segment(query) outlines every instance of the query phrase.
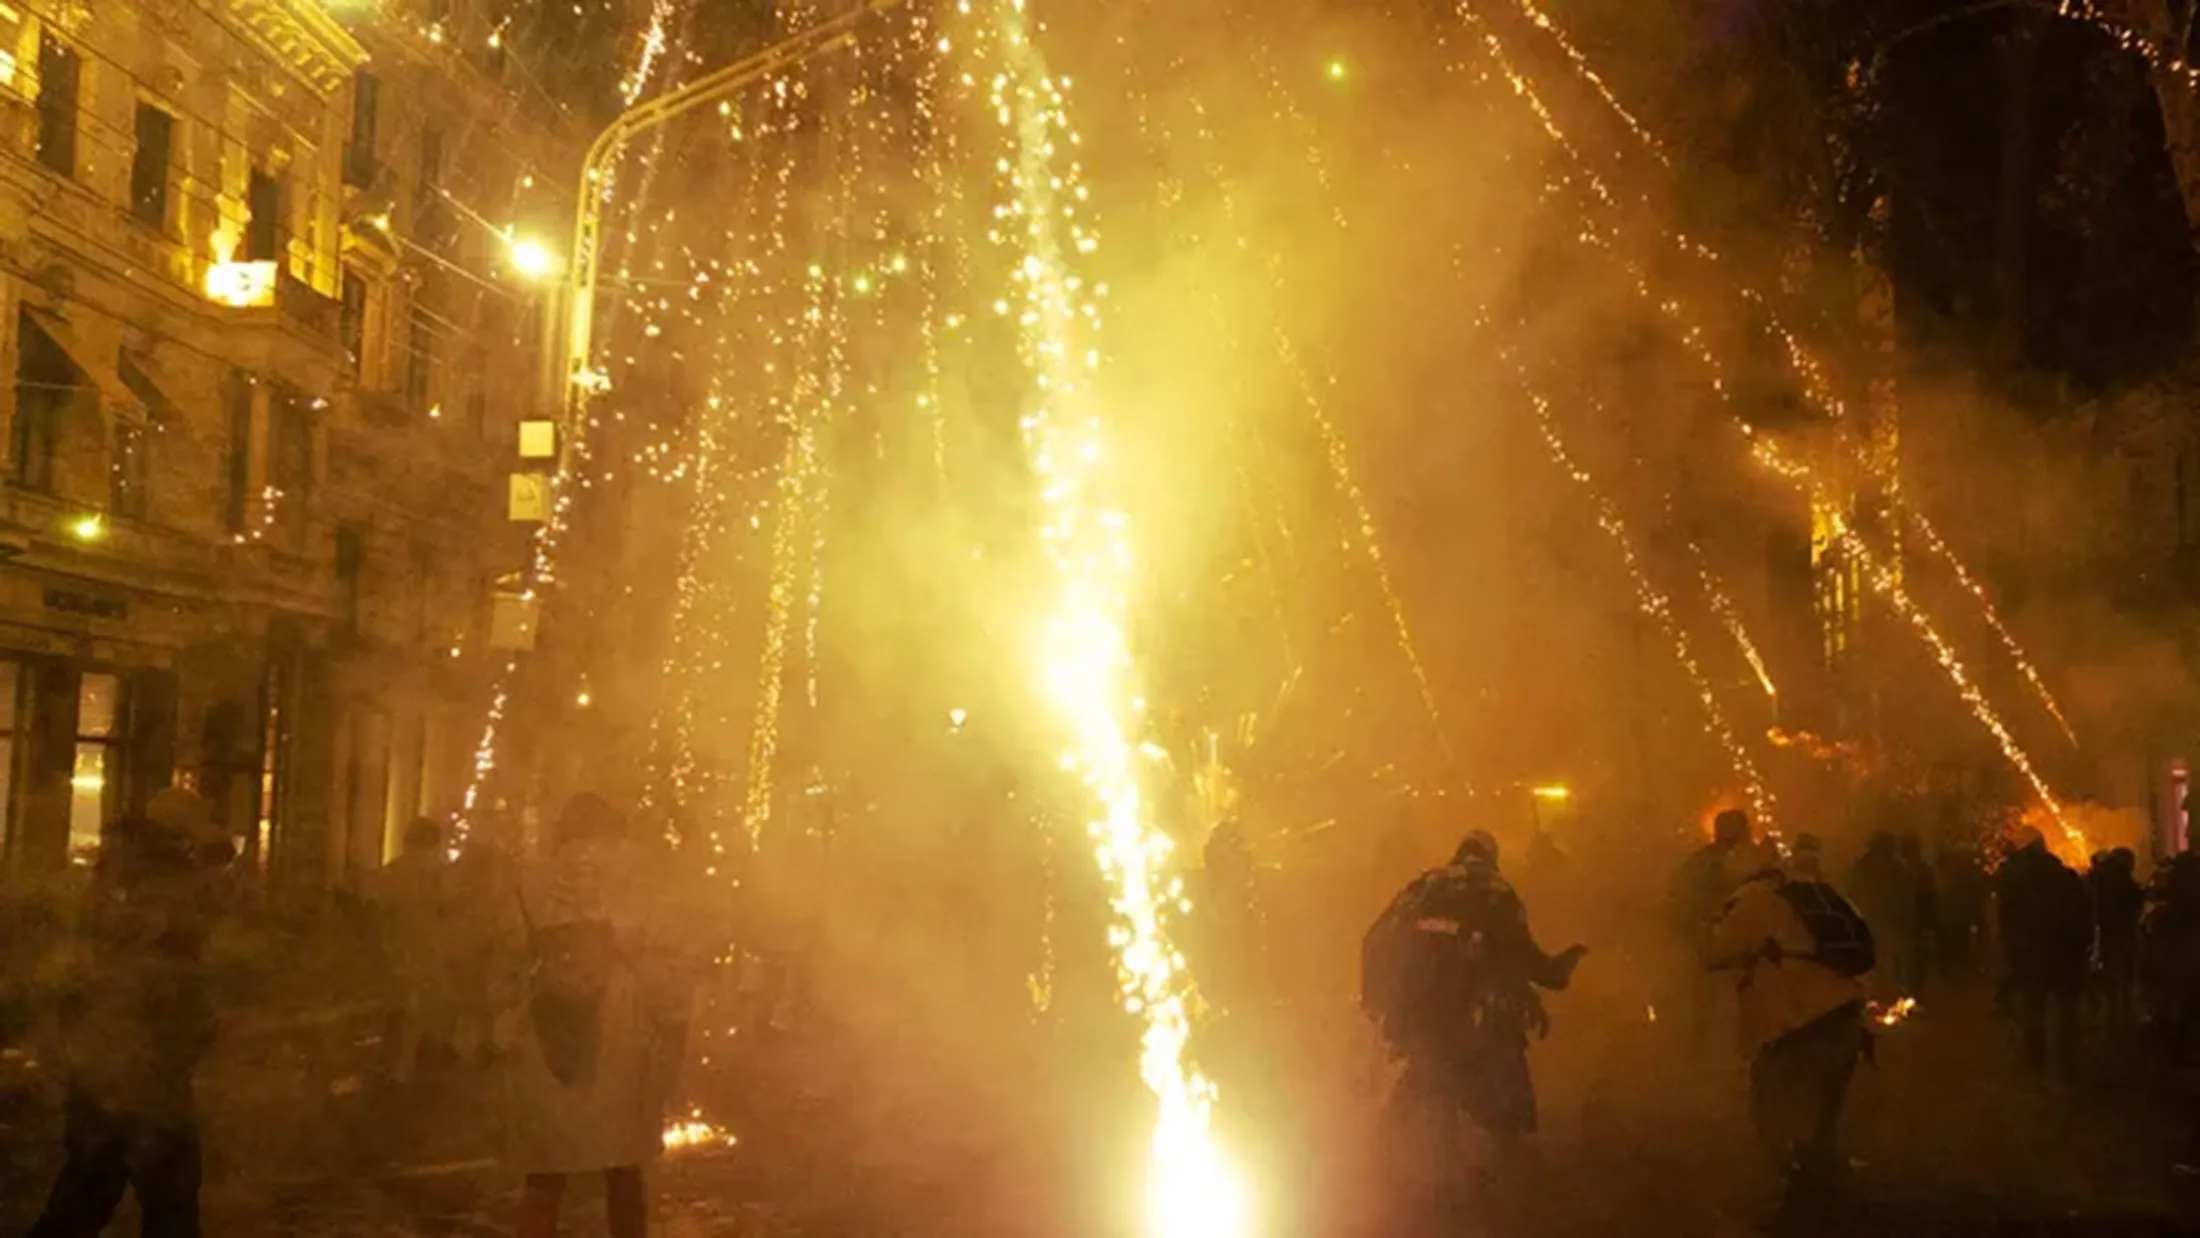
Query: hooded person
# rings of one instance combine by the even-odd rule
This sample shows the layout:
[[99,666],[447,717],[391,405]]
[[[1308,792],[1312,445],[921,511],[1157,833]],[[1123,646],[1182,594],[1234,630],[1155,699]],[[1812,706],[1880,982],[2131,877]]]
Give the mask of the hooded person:
[[103,831],[102,851],[84,897],[60,1012],[66,1091],[64,1122],[65,1160],[29,1238],[72,1238],[101,1232],[127,1189],[135,1191],[147,1238],[198,1238],[201,1156],[193,1075],[215,1036],[215,1014],[202,960],[205,943],[225,907],[214,871],[224,852],[202,801],[185,790],[157,794],[147,815],[122,818]]
[[1548,1035],[1549,1021],[1536,990],[1564,990],[1586,949],[1578,945],[1553,956],[1535,942],[1523,902],[1499,871],[1499,846],[1488,832],[1475,829],[1462,840],[1449,865],[1423,874],[1398,895],[1370,935],[1363,959],[1363,998],[1382,1021],[1385,1036],[1406,1065],[1392,1098],[1392,1121],[1401,1123],[1410,1114],[1421,1118],[1438,1164],[1446,1163],[1457,1138],[1456,1116],[1463,1115],[1490,1138],[1501,1171],[1522,1140],[1537,1129],[1536,1100],[1527,1058],[1530,1033]]
[[[1750,1111],[1761,1140],[1784,1173],[1791,1198],[1823,1191],[1840,1169],[1839,1126],[1847,1091],[1865,1047],[1865,991],[1859,975],[1871,967],[1870,935],[1855,911],[1821,882],[1791,882],[1773,848],[1748,846],[1730,853],[1725,872],[1732,891],[1705,934],[1705,958],[1714,972],[1732,975],[1739,999],[1739,1048],[1750,1064]],[[1862,941],[1860,954],[1837,956],[1844,934]]]

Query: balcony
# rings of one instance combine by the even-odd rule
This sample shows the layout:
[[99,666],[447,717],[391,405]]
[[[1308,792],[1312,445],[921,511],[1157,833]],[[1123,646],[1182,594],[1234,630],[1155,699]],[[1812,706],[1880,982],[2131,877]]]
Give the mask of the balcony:
[[333,357],[341,354],[341,303],[293,277],[272,261],[234,261],[209,264],[200,290],[229,324],[242,329],[271,329],[301,339],[318,351]]

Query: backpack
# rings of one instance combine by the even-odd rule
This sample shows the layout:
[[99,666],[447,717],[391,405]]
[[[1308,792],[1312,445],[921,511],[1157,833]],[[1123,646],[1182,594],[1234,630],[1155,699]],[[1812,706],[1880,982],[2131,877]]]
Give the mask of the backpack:
[[1482,900],[1463,897],[1466,892],[1448,870],[1438,870],[1421,877],[1396,897],[1362,938],[1361,1004],[1364,1012],[1381,1027],[1395,1047],[1414,1038],[1415,1029],[1432,1022],[1442,1024],[1453,1010],[1474,1005],[1478,999],[1484,929],[1478,918],[1486,911]]
[[1863,977],[1876,966],[1876,948],[1869,925],[1847,900],[1827,883],[1812,881],[1787,881],[1778,887],[1778,893],[1801,918],[1814,943],[1810,958],[1840,975],[1851,978]]
[[601,1002],[618,962],[616,943],[610,923],[600,920],[583,920],[530,929],[529,1012],[546,1065],[560,1084],[584,1084],[592,1079],[600,1034]]
[[1386,1024],[1404,1003],[1404,996],[1412,987],[1408,973],[1415,944],[1417,912],[1428,879],[1424,877],[1398,893],[1363,936],[1361,955],[1361,984],[1360,1003],[1364,1013],[1379,1024]]

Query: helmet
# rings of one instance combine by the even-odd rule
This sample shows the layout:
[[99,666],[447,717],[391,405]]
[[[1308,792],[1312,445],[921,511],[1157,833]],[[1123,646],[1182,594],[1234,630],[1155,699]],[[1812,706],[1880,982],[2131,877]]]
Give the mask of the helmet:
[[1469,832],[1462,840],[1455,851],[1453,863],[1463,865],[1472,862],[1479,862],[1496,868],[1499,860],[1499,847],[1495,837],[1485,830],[1476,829]]

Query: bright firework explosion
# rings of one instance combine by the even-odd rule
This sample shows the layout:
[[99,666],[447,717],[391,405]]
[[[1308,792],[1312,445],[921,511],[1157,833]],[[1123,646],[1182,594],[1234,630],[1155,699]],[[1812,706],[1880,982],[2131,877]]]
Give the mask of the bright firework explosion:
[[[773,830],[820,828],[789,808],[784,787],[827,791],[821,698],[850,699],[862,691],[822,663],[820,626],[839,647],[875,647],[833,624],[863,608],[838,606],[821,626],[827,580],[846,591],[879,583],[879,564],[854,558],[878,538],[827,536],[860,524],[856,503],[898,485],[914,486],[909,502],[934,507],[974,412],[943,375],[997,366],[961,307],[991,311],[1022,364],[1021,437],[1039,500],[1037,533],[1046,568],[1033,669],[1066,739],[1059,762],[1097,801],[1090,830],[1118,919],[1112,938],[1124,1004],[1142,1024],[1140,1072],[1158,1107],[1151,1146],[1150,1227],[1160,1235],[1232,1235],[1246,1226],[1246,1200],[1211,1131],[1214,1088],[1188,1061],[1192,985],[1166,919],[1185,899],[1140,781],[1146,743],[1127,636],[1131,555],[1126,517],[1110,493],[1110,450],[1096,392],[1101,287],[1079,265],[1095,248],[1062,82],[1048,72],[1021,4],[988,1],[924,9],[873,26],[830,62],[797,67],[720,108],[739,194],[724,229],[727,257],[701,259],[680,313],[709,346],[710,372],[686,442],[650,447],[652,474],[691,487],[664,677],[671,706],[656,728],[660,791],[669,803],[700,814],[723,852],[742,834],[770,849]],[[730,776],[706,751],[710,733],[747,734],[746,777]],[[979,229],[1002,261],[980,265],[964,247],[965,205],[990,209]],[[924,585],[945,594],[969,590],[972,569],[947,566]],[[818,14],[800,5],[781,12],[782,35],[808,28]],[[920,356],[915,376],[881,372],[878,356]],[[979,267],[1000,271],[1007,288],[980,288]]]
[[[1243,1221],[1208,1129],[1213,1090],[1185,1063],[1185,998],[1181,961],[1169,943],[1164,908],[1175,899],[1167,840],[1154,826],[1137,753],[1145,730],[1126,628],[1132,561],[1127,523],[1110,481],[1111,444],[1095,396],[1100,288],[1086,285],[1078,259],[1096,243],[1082,215],[1084,201],[1061,84],[1040,62],[1022,6],[1005,0],[971,0],[928,66],[953,65],[998,129],[998,148],[981,143],[966,167],[934,138],[915,160],[936,199],[927,208],[936,222],[957,216],[948,203],[973,168],[994,176],[992,238],[1014,284],[992,308],[1014,326],[1025,375],[1039,395],[1022,409],[1023,442],[1043,489],[1042,533],[1052,574],[1043,633],[1046,689],[1071,739],[1065,763],[1099,802],[1094,832],[1124,923],[1118,947],[1129,1004],[1146,1025],[1142,1074],[1158,1098],[1156,1224],[1167,1231],[1213,1233]],[[833,179],[843,190],[826,210],[837,253],[782,287],[783,298],[800,304],[766,333],[791,378],[759,411],[783,431],[772,496],[746,509],[730,502],[710,518],[769,530],[771,571],[743,822],[753,828],[774,811],[771,773],[783,760],[777,730],[783,705],[800,715],[818,707],[818,618],[825,579],[825,530],[848,487],[825,488],[841,465],[827,453],[833,425],[864,397],[845,351],[857,302],[906,269],[847,189],[872,182],[862,142],[835,128]],[[959,229],[950,240],[931,234],[911,249],[924,294],[925,393],[917,398],[933,473],[948,472],[940,352],[956,347],[951,279],[971,266]],[[1318,358],[1302,364],[1289,331],[1272,334],[1320,429],[1338,488],[1353,498],[1352,533],[1373,567],[1431,718],[1437,702],[1408,633],[1368,505],[1357,494],[1342,436],[1322,411],[1318,393],[1334,385]],[[1904,602],[1898,574],[1866,576],[1927,638],[1944,668],[2021,769],[2030,765],[1967,682],[1960,664]],[[1699,566],[1695,575],[1770,696],[1773,681],[1715,579]],[[1677,299],[1651,293],[1646,272],[1632,271],[1642,296],[1679,325],[1686,345],[1701,346],[1703,331]],[[1785,356],[1814,402],[1833,405],[1810,355],[1783,329]],[[1547,133],[1577,163],[1581,156],[1522,78],[1498,60]],[[1281,116],[1299,118],[1270,61],[1262,60],[1262,79],[1283,102]],[[697,641],[691,659],[717,667],[725,640]],[[1582,172],[1601,205],[1616,212],[1621,202],[1593,172]],[[1328,166],[1311,146],[1309,165],[1325,192],[1332,188]],[[1273,274],[1279,295],[1286,289],[1280,262],[1250,262]],[[1858,530],[1844,528],[1859,561],[1867,555]],[[683,579],[683,607],[693,577],[711,570],[692,563]],[[857,81],[849,99],[867,99],[876,82]],[[744,198],[753,241],[758,194]],[[1617,233],[1609,222],[1583,228],[1591,238]],[[1677,625],[1669,633],[1684,662],[1688,647]],[[2044,803],[2055,803],[2044,780],[2032,776]],[[730,432],[737,419],[731,408],[716,427]],[[1585,71],[1583,57],[1568,43],[1565,54]],[[1659,591],[1638,579],[1646,600]]]
[[1075,256],[1095,250],[1098,241],[1078,214],[1083,198],[1063,85],[1048,74],[1020,0],[993,0],[981,24],[988,44],[976,50],[988,78],[989,102],[1003,130],[1002,195],[993,239],[1022,255],[1014,268],[1023,359],[1035,379],[1037,403],[1022,419],[1024,437],[1048,516],[1041,536],[1056,575],[1056,597],[1043,634],[1048,693],[1071,734],[1063,765],[1080,776],[1101,807],[1091,830],[1121,921],[1115,939],[1126,1006],[1144,1021],[1140,1073],[1160,1106],[1152,1142],[1149,1223],[1153,1232],[1173,1238],[1228,1238],[1247,1229],[1246,1201],[1212,1131],[1213,1086],[1186,1061],[1190,1024],[1184,963],[1165,930],[1164,907],[1179,896],[1167,871],[1172,842],[1150,822],[1139,784],[1135,693],[1126,634],[1126,583],[1133,562],[1125,519],[1108,498],[1107,447],[1093,386],[1100,365],[1098,292],[1076,270]]

